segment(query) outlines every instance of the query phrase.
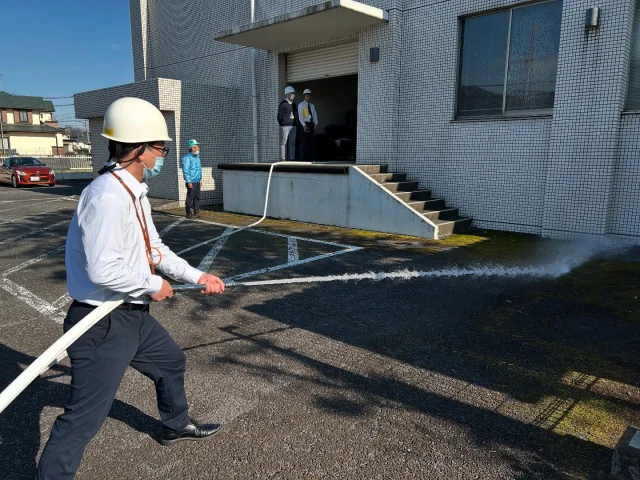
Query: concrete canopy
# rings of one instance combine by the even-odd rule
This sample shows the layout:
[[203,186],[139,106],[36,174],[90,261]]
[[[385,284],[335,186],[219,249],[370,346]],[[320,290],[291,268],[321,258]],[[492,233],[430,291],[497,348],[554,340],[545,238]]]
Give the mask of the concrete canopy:
[[330,0],[322,3],[274,17],[214,34],[214,40],[272,51],[286,51],[300,45],[326,41],[334,38],[356,33],[363,28],[388,22],[388,13],[384,10],[351,0]]

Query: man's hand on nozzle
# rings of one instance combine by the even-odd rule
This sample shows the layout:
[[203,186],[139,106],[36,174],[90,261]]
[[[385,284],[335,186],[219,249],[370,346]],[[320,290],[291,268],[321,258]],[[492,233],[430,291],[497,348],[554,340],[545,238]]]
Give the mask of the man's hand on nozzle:
[[225,288],[224,282],[219,278],[210,274],[204,273],[200,278],[197,283],[204,285],[204,287],[201,293],[206,295],[215,294],[220,294],[224,292]]

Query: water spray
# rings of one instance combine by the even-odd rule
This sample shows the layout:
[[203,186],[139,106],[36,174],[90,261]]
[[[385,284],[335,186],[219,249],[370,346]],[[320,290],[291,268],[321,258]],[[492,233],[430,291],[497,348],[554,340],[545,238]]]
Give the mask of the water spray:
[[[236,282],[232,278],[224,280],[225,288],[249,287],[260,286],[319,283],[361,281],[370,280],[376,282],[384,280],[408,280],[420,278],[448,278],[471,277],[494,277],[513,278],[522,277],[545,278],[556,278],[568,273],[572,269],[567,266],[556,264],[537,267],[515,267],[489,266],[473,268],[454,268],[424,271],[419,271],[406,269],[392,272],[372,272],[336,275],[301,277],[255,281]],[[202,290],[204,286],[195,284],[174,285],[173,290],[177,293]]]

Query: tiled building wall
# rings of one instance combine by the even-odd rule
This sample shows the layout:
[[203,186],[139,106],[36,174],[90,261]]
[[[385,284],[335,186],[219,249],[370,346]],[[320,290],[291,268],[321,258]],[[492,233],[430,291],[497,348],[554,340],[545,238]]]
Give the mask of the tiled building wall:
[[[633,115],[622,120],[634,0],[601,0],[602,25],[597,32],[584,33],[584,10],[593,6],[589,0],[564,0],[555,115],[551,118],[455,122],[455,105],[459,59],[460,17],[531,2],[521,0],[367,0],[368,4],[388,9],[390,23],[360,32],[358,139],[358,163],[389,163],[396,170],[404,171],[476,221],[477,226],[558,236],[577,233],[640,235],[640,227],[629,213],[637,203],[637,162],[633,155],[640,124]],[[219,161],[252,161],[251,114],[251,49],[213,41],[213,33],[250,22],[249,2],[189,0],[132,0],[132,9],[146,9],[140,16],[140,32],[148,31],[149,45],[136,48],[137,27],[132,29],[137,80],[146,65],[149,77],[171,78],[233,89],[225,103],[231,116],[221,116],[215,102],[200,104],[186,102],[176,126],[181,141],[194,137],[203,142],[203,164],[212,166]],[[272,161],[278,158],[278,129],[274,114],[285,84],[283,54],[258,51],[260,161]],[[257,20],[313,5],[318,0],[257,0]],[[370,47],[380,47],[379,63],[368,62]],[[220,182],[213,172],[211,187],[217,190]],[[211,194],[209,200],[219,200],[219,192]]]
[[598,31],[586,33],[584,29],[585,10],[592,5],[590,1],[564,1],[563,18],[559,57],[556,104],[553,123],[549,165],[545,194],[544,235],[563,236],[575,233],[606,235],[611,196],[617,187],[614,183],[614,167],[618,153],[621,114],[624,110],[631,45],[632,19],[635,0],[601,0],[598,5],[603,11],[602,24]]
[[474,217],[477,226],[541,234],[545,179],[548,162],[551,119],[506,120],[454,122],[459,58],[460,17],[523,3],[516,0],[478,0],[448,1],[431,4],[420,0],[408,0],[404,6],[401,56],[398,169],[420,181],[422,187],[432,189],[435,197],[446,199],[448,204],[460,208],[461,214]]
[[630,49],[631,22],[634,0],[611,0],[599,2],[603,14],[601,28],[596,32],[586,33],[584,27],[585,10],[593,5],[587,0],[564,1],[555,111],[552,119],[507,120],[454,122],[459,50],[459,17],[527,3],[520,0],[470,0],[429,3],[419,0],[407,0],[403,8],[400,123],[399,170],[405,170],[451,204],[460,207],[463,214],[473,216],[477,226],[536,233],[552,236],[606,233],[612,195],[622,198],[617,189],[630,190],[614,182],[613,175],[619,141],[620,117],[623,110]]
[[625,115],[622,119],[618,155],[614,170],[614,176],[608,233],[619,235],[640,237],[640,115]]
[[[399,113],[401,98],[406,93],[400,90],[402,71],[402,51],[403,17],[399,9],[390,9],[388,24],[369,28],[361,32],[359,38],[360,47],[359,56],[358,94],[357,159],[358,163],[377,164],[387,164],[392,168],[398,167],[399,161],[399,139],[402,117]],[[379,48],[380,58],[379,62],[370,62],[370,48]]]

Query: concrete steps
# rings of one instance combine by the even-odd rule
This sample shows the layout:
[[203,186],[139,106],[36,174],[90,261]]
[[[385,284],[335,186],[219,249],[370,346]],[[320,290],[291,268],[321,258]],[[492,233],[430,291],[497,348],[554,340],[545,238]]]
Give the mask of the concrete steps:
[[388,171],[388,165],[365,165],[357,167],[402,202],[425,218],[437,225],[438,229],[438,239],[455,234],[462,233],[471,228],[473,219],[469,217],[460,216],[458,208],[447,207],[445,199],[439,198],[433,198],[431,190],[420,188],[419,182],[408,180],[406,173]]

